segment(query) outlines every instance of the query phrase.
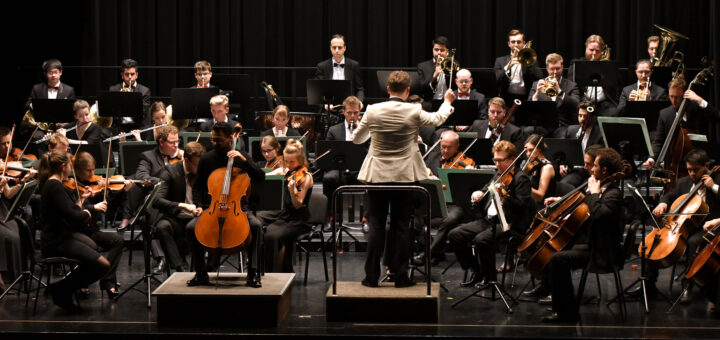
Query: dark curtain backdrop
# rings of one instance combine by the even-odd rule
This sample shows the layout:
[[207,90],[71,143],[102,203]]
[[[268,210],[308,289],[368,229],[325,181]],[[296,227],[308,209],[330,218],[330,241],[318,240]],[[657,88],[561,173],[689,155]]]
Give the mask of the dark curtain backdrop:
[[[687,68],[700,68],[699,59],[706,55],[718,55],[720,42],[719,6],[716,1],[634,0],[596,1],[559,0],[537,1],[504,0],[490,1],[464,0],[311,0],[301,1],[279,0],[254,1],[146,0],[85,0],[50,4],[24,0],[15,14],[24,17],[25,26],[17,27],[16,20],[4,24],[11,43],[18,47],[13,54],[18,86],[9,99],[15,108],[12,112],[19,120],[22,106],[32,84],[41,81],[40,65],[46,58],[57,57],[67,66],[62,78],[65,82],[75,86],[79,95],[93,97],[97,91],[119,82],[119,60],[132,57],[146,68],[140,70],[140,82],[149,86],[155,96],[168,97],[172,87],[193,85],[192,66],[195,61],[205,59],[211,62],[216,76],[244,73],[252,74],[254,96],[260,95],[259,81],[265,80],[274,85],[280,96],[305,96],[305,79],[313,76],[316,63],[329,57],[329,37],[337,32],[346,36],[348,48],[346,55],[359,61],[362,67],[414,68],[417,63],[430,58],[432,37],[445,34],[457,52],[457,57],[462,67],[479,68],[492,67],[495,58],[508,53],[506,34],[512,27],[525,31],[527,40],[532,40],[542,67],[547,53],[558,52],[567,60],[583,55],[585,38],[592,34],[601,34],[612,49],[612,57],[622,65],[632,65],[637,59],[646,57],[646,38],[658,32],[652,27],[654,23],[672,28],[689,36],[691,40],[678,42],[678,49],[685,51]],[[363,75],[370,97],[379,97],[374,70],[365,69]],[[292,71],[277,67],[299,67]]]

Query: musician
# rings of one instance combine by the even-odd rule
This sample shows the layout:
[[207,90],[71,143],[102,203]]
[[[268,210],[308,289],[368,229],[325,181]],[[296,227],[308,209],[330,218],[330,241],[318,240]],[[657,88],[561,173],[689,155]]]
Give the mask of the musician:
[[637,101],[641,100],[654,101],[663,101],[667,100],[667,94],[663,88],[654,83],[650,82],[650,78],[652,74],[652,64],[650,60],[646,59],[641,59],[636,64],[636,68],[635,73],[637,78],[637,82],[623,88],[617,108],[618,115],[624,115],[627,103],[627,101]]
[[[22,244],[21,239],[21,227],[13,218],[4,223],[0,218],[0,288],[4,289],[3,278],[11,282],[25,269]],[[5,199],[12,199],[23,188],[23,181],[19,180],[16,184],[10,186],[7,176],[0,179],[0,192],[3,196],[0,200],[0,215],[3,218],[8,215],[8,205]],[[12,147],[11,142],[11,130],[5,127],[0,127],[0,173],[6,164],[5,160],[8,150]]]
[[601,143],[602,135],[600,129],[597,125],[596,115],[595,114],[595,106],[592,101],[585,99],[577,105],[577,118],[578,124],[561,127],[556,130],[553,135],[554,138],[577,139],[581,140],[581,146],[583,151],[589,146]]
[[460,69],[456,74],[455,82],[458,89],[454,92],[458,100],[474,100],[478,102],[478,119],[487,119],[488,113],[487,114],[488,109],[485,96],[481,93],[471,88],[473,81],[472,75],[470,71],[466,69]]
[[216,87],[213,85],[211,85],[212,72],[211,63],[205,60],[201,60],[194,63],[196,85],[190,87],[201,88],[207,88]]
[[151,92],[149,88],[137,82],[138,74],[138,66],[136,61],[132,59],[125,59],[121,61],[121,75],[122,81],[121,83],[110,86],[109,91],[114,92],[126,91],[129,92],[139,92],[142,94],[143,108],[143,122],[134,122],[139,125],[149,125],[151,122],[151,116],[148,114],[148,110],[151,104],[150,101]]
[[[500,220],[499,212],[496,208],[490,195],[480,190],[472,193],[471,200],[480,207],[476,212],[476,218],[472,221],[461,225],[449,232],[448,238],[462,269],[471,271],[468,280],[460,284],[464,286],[483,285],[490,282],[496,281],[497,273],[495,266],[495,254],[493,250],[492,242],[496,242],[501,239],[508,239],[512,237],[515,241],[521,240],[530,221],[530,209],[534,210],[534,205],[531,200],[531,187],[530,178],[523,172],[515,168],[514,174],[508,171],[507,176],[513,179],[505,189],[508,195],[502,199],[502,208],[506,220],[509,226],[509,230],[503,230]],[[493,156],[493,161],[497,167],[497,175],[502,174],[510,167],[518,154],[517,148],[511,142],[503,140],[499,142],[492,148]],[[473,255],[470,244],[474,244],[477,256]],[[498,182],[497,190],[501,190],[502,183]]]
[[218,122],[225,122],[234,127],[238,122],[229,118],[228,116],[229,110],[229,100],[227,96],[221,94],[212,97],[209,102],[213,119],[203,122],[200,126],[200,131],[205,132],[210,132],[213,126]]
[[[617,99],[619,96],[616,86],[608,87],[593,87],[589,86],[583,89],[583,99],[587,99],[594,102],[597,110],[596,116],[612,116],[616,115]],[[575,71],[574,62],[583,60],[596,61],[601,60],[603,52],[607,47],[603,38],[599,35],[591,35],[586,40],[584,57],[573,59],[568,70],[568,78],[575,81]]]
[[[565,126],[570,125],[576,122],[574,113],[577,106],[580,101],[579,91],[576,83],[569,79],[563,77],[563,60],[562,56],[556,53],[547,54],[546,61],[546,68],[549,78],[544,79],[540,79],[533,83],[527,99],[530,101],[552,101],[556,102],[558,111],[558,117],[560,126]],[[552,86],[559,88],[559,94],[555,97],[548,97],[545,92],[547,88]],[[557,85],[547,84],[545,83],[549,79]]]
[[544,154],[547,149],[547,143],[544,141],[538,144],[541,138],[541,135],[533,134],[526,139],[524,146],[524,150],[527,160],[526,172],[531,180],[531,197],[541,206],[545,198],[556,196],[556,180],[555,171],[552,163],[546,158]]
[[[156,101],[151,104],[149,109],[150,115],[152,122],[145,127],[150,127],[159,126],[168,123],[167,110],[165,104],[161,101]],[[153,129],[155,130],[146,131],[141,134],[141,139],[147,141],[155,141],[158,133],[158,129]]]
[[[542,322],[557,323],[576,323],[578,318],[579,301],[576,301],[571,275],[573,269],[586,267],[590,269],[612,271],[614,266],[620,266],[624,260],[621,244],[624,226],[624,211],[622,194],[616,181],[607,179],[622,169],[622,158],[613,148],[602,148],[598,153],[591,171],[592,175],[588,180],[587,193],[585,200],[590,212],[589,224],[584,232],[587,233],[588,244],[577,242],[569,249],[560,251],[551,256],[548,264],[551,284],[553,313],[543,318]],[[546,205],[556,202],[559,197],[545,199]]]
[[[208,179],[214,170],[226,167],[229,158],[234,158],[233,167],[239,168],[249,176],[251,183],[264,182],[264,172],[252,162],[249,154],[243,150],[235,150],[232,139],[233,127],[224,122],[217,122],[211,131],[213,149],[202,155],[198,164],[195,182],[192,188],[192,201],[196,208],[193,215],[199,216],[202,211],[208,208],[212,200],[208,192]],[[196,217],[186,225],[186,237],[191,246],[193,263],[196,271],[195,277],[187,282],[187,286],[209,285],[208,269],[212,271],[219,265],[219,258],[217,252],[211,252],[207,264],[205,260],[206,249],[198,241],[195,234]],[[254,261],[257,257],[256,249],[258,230],[263,227],[250,221],[251,242],[246,250],[249,258],[249,263],[247,275],[247,285],[256,288],[261,286],[260,276]]]
[[[709,302],[709,310],[715,318],[720,317],[720,272],[717,272],[713,280],[705,287],[706,293],[706,297]],[[711,232],[712,229],[717,227],[720,223],[720,218],[710,220],[706,221],[703,226],[703,230],[706,232]]]
[[[446,130],[442,132],[440,139],[440,152],[431,152],[426,159],[426,164],[430,172],[429,176],[437,178],[439,168],[449,168],[457,160],[453,168],[472,168],[475,164],[474,160],[466,155],[462,155],[459,149],[460,141],[458,134],[454,131],[450,130]],[[443,218],[433,218],[430,225],[437,226],[437,232],[430,247],[431,261],[434,265],[445,260],[445,246],[447,242],[448,233],[462,222],[467,216],[462,206],[454,204],[447,204],[447,217]],[[419,265],[424,264],[425,254],[423,253],[414,257],[414,262]]]
[[343,56],[347,49],[345,37],[340,34],[336,34],[331,37],[330,44],[330,50],[333,57],[317,64],[315,76],[316,79],[347,80],[350,82],[350,88],[353,94],[362,102],[365,97],[359,63],[354,60]]
[[[488,120],[475,120],[470,128],[467,132],[477,132],[479,138],[491,138],[494,129],[496,129],[505,117],[506,109],[505,101],[499,97],[493,97],[488,102]],[[492,143],[496,144],[501,140],[509,141],[518,147],[522,142],[522,132],[519,127],[516,126],[509,122],[507,122],[504,127],[499,139],[497,139]]]
[[512,102],[515,99],[523,100],[528,97],[529,90],[533,83],[542,77],[542,72],[538,66],[536,61],[532,64],[528,66],[521,65],[517,52],[526,45],[523,32],[517,29],[513,29],[507,33],[508,42],[507,43],[510,50],[510,54],[496,58],[494,65],[495,74],[498,84],[501,97],[508,102]]
[[256,162],[257,166],[261,168],[270,169],[274,170],[283,167],[283,157],[280,153],[281,145],[273,135],[269,135],[263,137],[261,141],[261,152],[264,158],[264,160]]
[[654,61],[658,58],[657,55],[657,51],[660,41],[660,37],[654,35],[647,38],[648,47],[647,50],[650,61]]
[[[709,214],[706,219],[709,220],[720,218],[720,196],[719,192],[720,174],[710,175],[707,153],[701,149],[693,149],[685,156],[684,160],[689,175],[679,179],[673,189],[667,192],[661,197],[660,202],[653,211],[653,215],[659,218],[668,213],[671,206],[681,195],[689,193],[696,184],[704,186],[697,193],[709,207]],[[689,268],[695,258],[697,249],[702,240],[703,232],[699,228],[692,230],[687,240],[686,255],[687,260],[686,264]],[[658,269],[648,266],[648,283],[647,288],[649,294],[654,294],[658,291],[655,285],[658,275]],[[691,298],[691,286],[682,297],[682,301],[689,302]],[[636,291],[635,294],[641,294],[641,291]]]
[[[440,126],[454,110],[451,105],[455,98],[453,91],[445,91],[445,101],[436,113],[427,113],[417,104],[404,103],[410,92],[410,76],[404,71],[394,71],[389,75],[387,90],[391,98],[386,102],[370,105],[367,109],[351,139],[356,144],[363,144],[370,138],[370,148],[358,175],[358,181],[373,184],[391,184],[412,183],[428,178],[426,167],[421,158],[417,142],[419,126]],[[385,224],[390,203],[391,210],[390,242],[387,247],[394,250],[392,256],[387,256],[390,271],[395,274],[395,287],[407,287],[415,284],[408,276],[408,266],[410,254],[408,232],[413,203],[408,197],[408,193],[399,191],[370,191],[369,192],[369,206],[368,219],[369,223],[368,252],[365,264],[365,278],[361,281],[364,286],[377,287],[380,273],[380,261],[385,243]]]
[[[104,167],[106,164],[108,157],[106,144],[101,141],[109,137],[109,132],[105,129],[98,125],[93,123],[90,118],[90,107],[87,101],[80,99],[75,101],[73,106],[75,122],[70,124],[69,128],[77,126],[74,130],[65,132],[67,139],[85,141],[89,144],[101,144],[100,148],[102,159],[100,164]],[[114,160],[111,156],[110,160],[111,168],[114,164]]]
[[422,108],[429,111],[432,107],[432,100],[443,100],[445,91],[450,88],[449,77],[442,68],[441,64],[448,54],[449,41],[447,37],[443,36],[436,36],[432,42],[432,59],[421,62],[417,64],[417,70],[419,78],[420,93],[423,99]]
[[189,268],[185,259],[188,250],[185,242],[185,227],[195,215],[194,213],[199,211],[192,201],[192,187],[195,181],[198,164],[206,149],[200,144],[195,142],[189,142],[184,149],[184,161],[172,164],[162,171],[159,177],[162,183],[153,206],[160,211],[160,217],[154,228],[154,232],[157,236],[167,258],[168,265],[177,272],[184,272]]
[[[665,108],[660,111],[657,125],[655,132],[655,136],[652,141],[652,147],[654,155],[659,155],[663,145],[669,136],[671,127],[678,113],[681,103],[686,99],[685,115],[678,128],[680,127],[703,134],[707,134],[708,128],[708,120],[720,118],[720,113],[706,101],[692,90],[686,90],[687,84],[683,78],[675,78],[668,85],[668,96],[672,105]],[[643,164],[647,169],[651,169],[655,162],[655,159],[651,157]]]
[[268,135],[272,135],[276,137],[295,136],[301,136],[299,131],[289,126],[290,118],[290,112],[289,108],[285,105],[277,105],[273,110],[273,120],[272,118],[273,127],[269,129],[262,132],[260,136],[263,137]]
[[[72,169],[72,155],[65,151],[57,149],[43,156],[39,174],[40,191],[42,196],[41,205],[41,213],[43,225],[43,231],[41,235],[41,250],[44,257],[59,256],[71,258],[80,261],[78,269],[74,270],[62,279],[48,286],[48,290],[55,304],[67,310],[72,310],[76,309],[72,299],[73,292],[94,282],[106,276],[111,268],[111,263],[96,249],[74,237],[81,225],[89,223],[92,216],[91,212],[84,207],[83,200],[89,196],[89,192],[78,200],[64,188],[63,181],[67,179]],[[104,288],[111,288],[115,283],[104,280]]]
[[43,62],[42,66],[43,72],[46,77],[46,82],[40,83],[33,86],[25,106],[26,110],[32,109],[32,99],[75,99],[75,93],[74,88],[69,85],[60,82],[63,71],[63,65],[58,59],[50,59]]

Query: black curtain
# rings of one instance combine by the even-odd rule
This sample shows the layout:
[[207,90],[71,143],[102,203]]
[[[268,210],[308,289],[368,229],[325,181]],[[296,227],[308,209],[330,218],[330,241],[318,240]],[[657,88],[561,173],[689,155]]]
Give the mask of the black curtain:
[[[602,35],[612,50],[612,58],[629,67],[638,59],[646,57],[646,37],[658,33],[652,24],[658,24],[688,35],[691,41],[679,41],[677,48],[685,53],[685,63],[689,69],[698,69],[701,56],[719,54],[718,4],[714,1],[634,0],[596,1],[557,0],[535,1],[506,0],[484,1],[462,0],[268,0],[264,1],[198,0],[83,0],[50,4],[25,0],[15,13],[23,18],[3,24],[12,44],[17,88],[12,92],[13,113],[16,120],[22,116],[22,106],[32,84],[42,80],[40,66],[43,60],[56,56],[67,66],[62,80],[76,87],[78,95],[92,97],[97,91],[119,82],[119,60],[126,58],[136,59],[141,65],[139,82],[149,86],[155,96],[168,97],[172,87],[189,86],[194,82],[192,64],[204,58],[212,63],[214,74],[250,73],[254,85],[263,79],[274,85],[280,96],[304,96],[305,79],[313,77],[315,64],[329,57],[329,37],[337,32],[346,36],[348,48],[346,55],[359,61],[362,67],[414,68],[417,63],[430,58],[432,37],[445,34],[457,52],[457,59],[463,67],[477,68],[492,67],[495,58],[508,53],[506,33],[517,27],[526,33],[526,40],[532,40],[542,67],[547,53],[558,52],[567,60],[583,55],[585,38],[593,33]],[[363,75],[370,96],[382,96],[377,89],[374,70],[365,69]],[[272,67],[300,67],[293,71]],[[259,87],[254,86],[252,96],[259,95]],[[21,28],[16,22],[26,22]]]

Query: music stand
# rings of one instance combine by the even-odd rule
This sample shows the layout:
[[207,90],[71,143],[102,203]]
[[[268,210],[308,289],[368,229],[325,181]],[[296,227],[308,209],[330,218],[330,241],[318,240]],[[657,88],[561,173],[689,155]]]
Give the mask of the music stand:
[[98,91],[98,115],[106,117],[129,117],[135,122],[142,122],[144,116],[143,107],[143,102],[142,93],[138,92]]
[[688,138],[689,138],[694,148],[705,150],[707,154],[708,159],[711,163],[716,162],[720,160],[720,149],[717,144],[713,143],[709,143],[708,139],[706,135],[696,134],[688,134]]
[[[613,117],[602,117],[597,117],[598,125],[600,128],[605,146],[616,149],[621,155],[625,156],[625,152],[630,152],[641,157],[654,157],[645,120],[641,118]],[[632,162],[634,159],[625,159]],[[625,149],[629,145],[631,149]]]
[[346,98],[352,94],[349,80],[339,80],[317,79],[308,79],[306,83],[307,89],[307,100],[308,105],[327,105],[332,104],[336,105],[341,104]]
[[9,219],[13,218],[18,211],[23,209],[27,206],[38,187],[38,181],[32,180],[23,186],[21,190],[16,196],[16,198],[13,203],[7,211],[7,215],[3,218],[3,223],[7,223]]
[[[455,100],[452,105],[454,108],[454,112],[446,120],[441,126],[469,126],[478,118],[479,114],[479,104],[477,100]],[[435,101],[432,102],[435,104]]]
[[548,146],[546,153],[546,157],[554,163],[558,165],[566,165],[572,168],[577,166],[582,167],[584,164],[584,156],[580,139],[549,138],[544,139]]
[[[148,211],[151,207],[162,184],[162,182],[159,183],[155,184],[151,192],[145,197],[144,201],[137,210],[128,224],[130,226],[134,226],[140,216],[145,213],[144,223],[142,223],[143,245],[145,271],[143,276],[116,297],[114,300],[117,301],[127,293],[132,290],[135,290],[147,296],[147,308],[151,308],[152,305],[151,300],[151,286],[152,280],[160,284],[163,282],[156,278],[151,268],[150,257],[150,247],[152,236],[151,237],[150,215]],[[141,283],[146,283],[146,291],[143,291],[135,287]]]
[[[478,139],[468,152],[468,157],[471,157],[475,162],[476,166],[495,166],[492,158],[492,154],[493,140],[486,138],[478,138]],[[461,137],[461,148],[463,145],[463,140]]]
[[481,70],[476,70],[471,72],[473,79],[473,85],[477,91],[483,94],[488,98],[491,98],[499,95],[496,76],[494,70],[490,69],[483,69]]
[[656,127],[659,116],[659,112],[671,104],[667,101],[627,101],[624,114],[625,117],[638,118],[645,118],[646,126],[654,129]]
[[251,202],[251,210],[256,211],[279,211],[283,209],[283,205],[284,193],[283,189],[284,181],[284,175],[265,175],[265,180],[257,183],[253,183],[249,201]]
[[459,206],[463,206],[463,202],[467,202],[472,192],[481,189],[495,174],[495,170],[485,169],[466,169],[440,168],[437,175],[445,186],[443,190],[446,202],[455,204]]
[[667,90],[668,83],[672,80],[672,74],[675,70],[669,67],[665,66],[652,66],[652,82],[658,85]]
[[[206,150],[210,150],[213,148],[211,140],[211,132],[191,132],[183,131],[181,134],[181,138],[183,142],[183,146],[187,145],[189,142],[193,142],[197,140],[200,144],[204,146]],[[242,140],[241,138],[238,142],[239,145]],[[201,137],[198,139],[198,135]]]
[[175,88],[171,89],[171,100],[173,107],[173,120],[184,119],[188,119],[195,120],[199,118],[212,118],[209,101],[214,96],[219,94],[219,88],[215,87],[208,88]]
[[[246,112],[249,105],[250,96],[256,94],[257,89],[252,84],[251,79],[249,74],[215,73],[214,73],[212,78],[213,84],[222,89],[230,89],[228,90],[223,90],[223,94],[231,97],[230,106],[232,108],[236,105],[241,106],[241,112],[244,118]],[[248,123],[238,117],[237,120],[244,123]]]
[[155,148],[157,144],[155,141],[150,142],[148,141],[127,141],[119,143],[120,167],[120,173],[126,176],[130,176],[134,174],[139,163],[140,156],[143,152],[151,150]]
[[73,107],[75,100],[67,99],[48,99],[32,98],[33,115],[36,122],[61,123],[70,122],[74,121],[74,112]]
[[[608,88],[616,86],[619,79],[619,73],[616,61],[606,60],[608,61],[593,61],[581,60],[574,62],[573,68],[574,66],[573,80],[577,83],[578,87],[603,87]],[[591,99],[595,102],[597,102],[597,91],[594,91],[596,97]]]
[[317,167],[324,170],[330,170],[335,169],[342,172],[345,170],[356,171],[360,169],[367,153],[367,151],[362,144],[355,144],[350,141],[334,141],[322,140],[317,142],[316,147],[316,155],[319,155],[330,149],[329,153],[317,161]]
[[525,101],[517,109],[514,116],[515,123],[514,124],[519,127],[527,126],[542,127],[546,130],[545,134],[553,132],[558,126],[558,114],[557,103],[552,101]]
[[[379,93],[384,94],[388,96],[387,92],[388,78],[390,73],[395,71],[382,70],[378,70],[376,73],[378,87]],[[421,87],[419,73],[416,71],[404,71],[410,76],[411,80],[411,93],[417,93]]]

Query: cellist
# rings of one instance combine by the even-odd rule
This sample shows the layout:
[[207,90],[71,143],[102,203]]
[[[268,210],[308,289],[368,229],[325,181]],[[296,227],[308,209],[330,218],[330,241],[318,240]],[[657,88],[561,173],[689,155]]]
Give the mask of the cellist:
[[[718,307],[720,304],[720,271],[718,271],[711,282],[705,286],[706,296],[709,302],[709,310],[712,315],[717,318],[720,317],[720,308]],[[720,218],[716,218],[711,220],[706,221],[703,226],[703,230],[707,232],[720,225]],[[714,212],[717,214],[717,211]]]
[[[234,158],[233,166],[239,168],[248,174],[252,183],[263,182],[266,174],[252,161],[251,156],[243,150],[235,150],[232,140],[233,127],[225,122],[218,122],[212,127],[211,138],[213,149],[202,155],[198,163],[196,178],[192,190],[192,201],[196,208],[192,215],[199,216],[201,212],[209,207],[211,200],[208,189],[208,179],[213,171],[220,168],[225,168],[229,158]],[[195,235],[195,228],[198,218],[195,217],[186,225],[186,236],[191,247],[193,260],[196,272],[195,276],[187,282],[187,286],[210,285],[208,270],[215,270],[219,265],[219,254],[211,253],[206,264],[205,258],[206,250],[204,246],[199,243]],[[250,219],[251,241],[247,249],[248,259],[247,285],[256,288],[261,286],[260,276],[256,269],[254,261],[257,257],[256,248],[257,236],[257,230],[262,227]]]
[[[706,152],[700,149],[693,149],[684,158],[685,164],[689,175],[679,179],[675,187],[662,196],[660,202],[653,211],[654,217],[659,217],[668,212],[669,208],[681,195],[689,193],[695,185],[703,185],[703,188],[699,189],[698,194],[708,205],[710,213],[706,220],[711,220],[720,217],[720,196],[718,193],[718,183],[720,183],[720,175],[717,174],[713,177],[709,176],[708,159]],[[703,234],[699,227],[691,232],[687,242],[687,267],[691,265],[695,257],[697,247],[701,243]],[[658,275],[658,269],[648,265],[647,271],[648,273],[648,280],[647,289],[648,293],[653,295],[657,293],[657,289],[655,285]],[[681,302],[688,303],[691,299],[691,286],[681,298]],[[636,295],[641,295],[643,290],[635,290],[629,293]]]

